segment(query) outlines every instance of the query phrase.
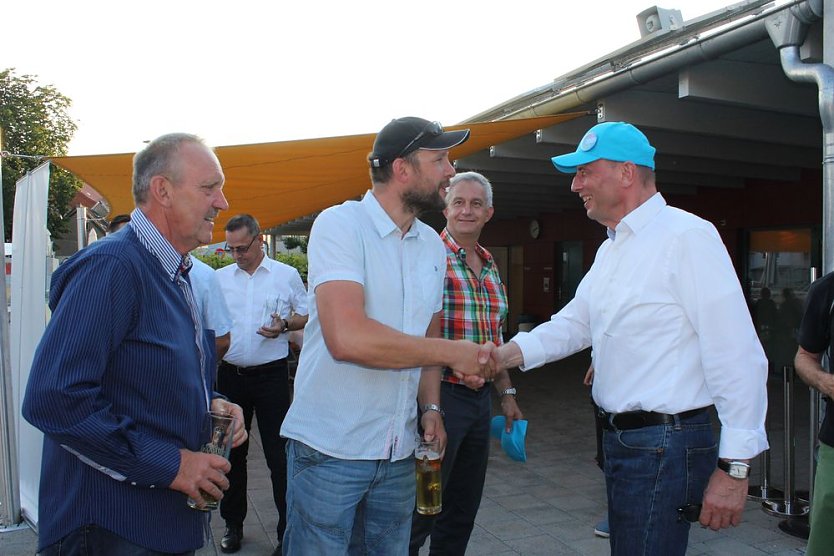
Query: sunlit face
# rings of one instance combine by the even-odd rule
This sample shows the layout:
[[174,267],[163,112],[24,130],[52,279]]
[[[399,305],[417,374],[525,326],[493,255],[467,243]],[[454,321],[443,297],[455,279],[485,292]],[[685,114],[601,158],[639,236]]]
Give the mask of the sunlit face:
[[589,164],[577,167],[577,172],[571,184],[571,190],[579,195],[588,217],[612,229],[616,227],[620,220],[626,215],[624,193],[621,183],[620,163],[601,159]]
[[229,249],[231,255],[239,267],[250,274],[256,270],[264,256],[262,246],[263,240],[260,234],[256,236],[252,236],[246,226],[233,231],[226,231],[226,244]]
[[444,211],[447,221],[446,227],[453,237],[459,240],[466,237],[478,238],[484,226],[491,218],[495,209],[487,206],[487,200],[485,190],[478,182],[466,179],[456,183],[450,191],[451,195]]
[[171,237],[170,242],[180,253],[184,254],[199,246],[211,243],[214,220],[220,211],[228,209],[228,203],[222,191],[225,178],[217,158],[211,150],[199,143],[183,143],[177,150],[175,176],[164,176],[171,184],[170,190],[171,201],[166,210],[166,218]]
[[413,169],[413,178],[410,188],[402,194],[403,205],[417,215],[433,210],[442,211],[445,206],[445,193],[451,178],[457,173],[448,158],[448,150],[435,151],[422,149],[417,151],[415,163],[410,165]]

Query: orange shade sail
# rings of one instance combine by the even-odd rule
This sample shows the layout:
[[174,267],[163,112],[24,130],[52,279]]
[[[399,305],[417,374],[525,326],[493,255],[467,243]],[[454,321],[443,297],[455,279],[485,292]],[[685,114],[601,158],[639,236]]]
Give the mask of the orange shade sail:
[[[231,208],[220,215],[215,224],[214,241],[222,241],[224,225],[232,215],[248,212],[257,218],[263,229],[269,229],[318,212],[330,206],[361,195],[370,188],[367,155],[372,149],[375,133],[349,136],[219,147],[215,149],[226,176],[224,191]],[[110,215],[130,212],[134,207],[131,191],[132,153],[123,154],[55,157],[50,161],[71,172],[98,191],[107,201],[111,208]],[[446,129],[471,129],[470,140],[450,151],[450,159],[462,158],[490,147],[586,114],[582,113],[452,126]]]

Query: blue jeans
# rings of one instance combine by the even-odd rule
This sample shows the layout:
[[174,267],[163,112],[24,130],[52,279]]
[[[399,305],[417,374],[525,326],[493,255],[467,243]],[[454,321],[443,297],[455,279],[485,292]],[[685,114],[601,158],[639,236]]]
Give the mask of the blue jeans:
[[[86,525],[75,530],[59,541],[45,548],[37,554],[41,556],[109,556],[113,555],[126,556],[161,556],[170,554],[152,550],[136,545],[109,531],[95,525]],[[194,551],[190,552],[180,553],[182,556],[193,555]]]
[[287,447],[288,483],[287,494],[288,521],[283,544],[283,555],[304,556],[354,554],[388,556],[407,555],[412,513],[415,503],[415,466],[413,458],[392,462],[385,460],[344,460],[329,456],[295,440],[288,440]]
[[700,504],[709,478],[716,468],[717,446],[710,423],[710,414],[706,412],[669,425],[650,426],[633,430],[605,430],[603,435],[604,463],[609,511],[611,553],[615,556],[665,556],[684,555],[687,547],[690,524],[679,516],[677,509],[687,504]]

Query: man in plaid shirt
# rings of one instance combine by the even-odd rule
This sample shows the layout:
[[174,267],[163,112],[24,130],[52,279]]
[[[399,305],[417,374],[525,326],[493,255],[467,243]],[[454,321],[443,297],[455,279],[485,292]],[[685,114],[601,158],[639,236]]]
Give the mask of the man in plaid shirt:
[[[441,235],[447,251],[447,262],[441,323],[443,337],[450,339],[467,339],[479,344],[491,341],[498,345],[502,344],[502,326],[508,311],[506,292],[493,256],[477,242],[482,230],[493,214],[491,183],[476,171],[456,174],[450,181],[444,212],[448,222]],[[426,538],[431,535],[430,554],[464,555],[481,499],[487,466],[490,438],[491,400],[488,383],[477,390],[470,389],[447,369],[443,370],[441,389],[441,405],[445,412],[444,421],[448,439],[442,465],[443,509],[439,516],[426,516],[413,513],[410,554],[417,555]],[[501,399],[501,406],[509,432],[514,420],[523,418],[508,374],[505,369],[492,382]]]

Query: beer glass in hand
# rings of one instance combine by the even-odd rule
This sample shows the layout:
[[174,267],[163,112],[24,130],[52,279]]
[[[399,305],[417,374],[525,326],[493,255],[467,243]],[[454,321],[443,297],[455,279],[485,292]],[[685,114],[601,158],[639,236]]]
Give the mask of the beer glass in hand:
[[[228,460],[233,441],[234,434],[236,426],[236,420],[232,415],[223,413],[210,412],[211,424],[211,436],[210,441],[201,447],[201,452],[219,455]],[[219,502],[216,498],[201,490],[201,495],[205,503],[203,507],[198,507],[196,501],[189,497],[187,503],[191,508],[206,511],[217,509],[219,506]]]
[[415,450],[416,470],[416,504],[418,513],[424,515],[435,515],[441,512],[442,506],[441,471],[441,465],[440,452],[437,440],[428,441],[418,438],[418,444]]

